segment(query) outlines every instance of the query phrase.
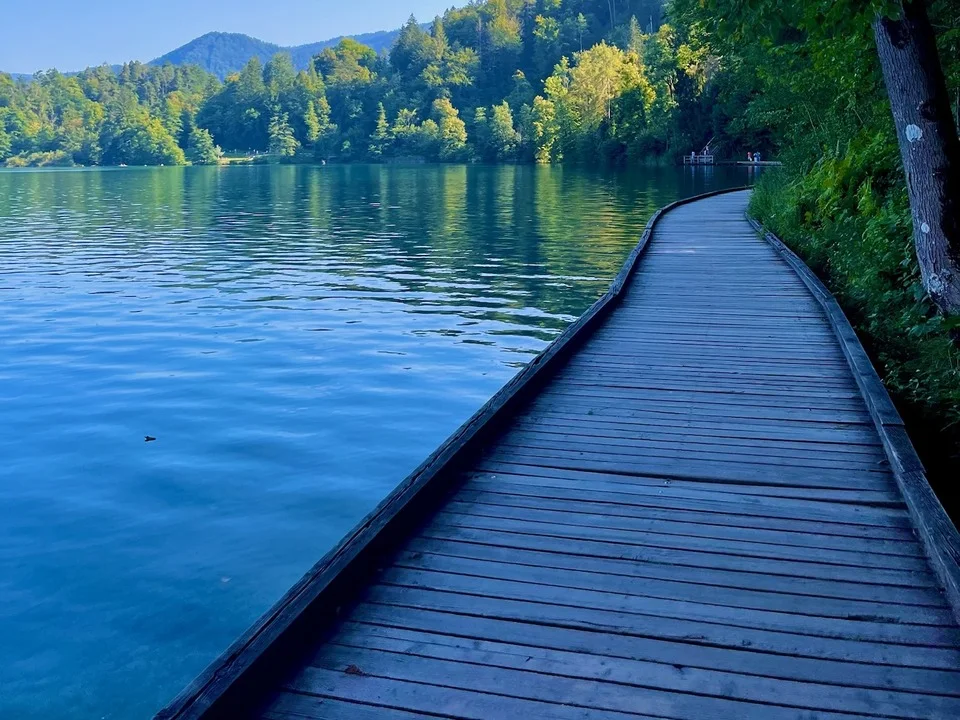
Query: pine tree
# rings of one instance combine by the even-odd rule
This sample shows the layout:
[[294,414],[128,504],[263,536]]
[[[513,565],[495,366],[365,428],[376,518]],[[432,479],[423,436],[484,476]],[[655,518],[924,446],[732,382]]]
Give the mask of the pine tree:
[[513,160],[519,145],[520,138],[514,126],[513,116],[509,103],[505,101],[499,105],[493,106],[490,127],[491,144],[498,160]]
[[629,24],[628,33],[627,50],[641,57],[643,50],[643,34],[636,17],[632,16]]
[[304,115],[304,124],[306,131],[306,140],[310,145],[314,145],[320,136],[321,128],[319,117],[318,117],[314,101],[310,100],[307,105],[307,109]]
[[269,152],[282,158],[295,156],[299,144],[289,123],[289,115],[278,111],[272,116],[269,127]]
[[371,141],[369,147],[370,158],[379,159],[386,153],[391,138],[389,125],[387,121],[386,112],[382,101],[378,106],[378,117],[376,127],[371,137]]
[[222,156],[222,152],[220,148],[214,144],[213,138],[209,131],[205,129],[195,127],[191,130],[187,155],[188,159],[195,165],[213,165],[218,164]]

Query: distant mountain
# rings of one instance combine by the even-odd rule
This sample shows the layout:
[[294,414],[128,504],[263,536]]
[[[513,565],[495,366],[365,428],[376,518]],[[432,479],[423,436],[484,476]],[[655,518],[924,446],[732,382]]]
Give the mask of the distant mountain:
[[[222,79],[231,73],[239,71],[254,55],[264,63],[277,53],[285,52],[290,54],[294,64],[299,69],[306,68],[311,58],[325,48],[333,46],[340,42],[343,36],[315,43],[291,47],[285,47],[257,39],[244,34],[232,33],[210,32],[150,62],[151,66],[169,63],[176,65],[195,64]],[[399,30],[393,30],[350,36],[379,52],[390,48],[399,34]]]

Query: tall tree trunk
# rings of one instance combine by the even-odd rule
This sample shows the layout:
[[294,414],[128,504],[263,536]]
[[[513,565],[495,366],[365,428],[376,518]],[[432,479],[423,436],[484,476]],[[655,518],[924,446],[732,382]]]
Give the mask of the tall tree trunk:
[[874,23],[875,39],[896,126],[906,178],[913,220],[915,246],[925,288],[943,313],[960,316],[960,146],[953,120],[947,87],[937,52],[935,36],[927,12],[924,0],[901,0],[898,17],[878,17]]

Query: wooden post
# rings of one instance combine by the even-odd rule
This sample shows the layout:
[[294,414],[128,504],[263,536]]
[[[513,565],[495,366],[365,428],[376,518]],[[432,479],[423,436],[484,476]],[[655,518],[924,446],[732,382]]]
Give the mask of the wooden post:
[[951,111],[949,95],[924,0],[900,0],[898,17],[877,17],[874,23],[875,39],[896,126],[907,183],[914,227],[915,246],[925,288],[942,312],[949,315],[960,315],[960,147]]

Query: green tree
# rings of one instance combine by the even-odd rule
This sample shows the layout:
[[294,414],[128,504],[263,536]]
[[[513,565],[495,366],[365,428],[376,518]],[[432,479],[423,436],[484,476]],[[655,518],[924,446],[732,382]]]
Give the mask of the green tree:
[[375,159],[379,159],[388,153],[391,139],[390,128],[384,106],[381,102],[378,107],[378,115],[376,128],[371,137],[369,148],[369,155]]
[[460,117],[458,111],[447,98],[442,98],[435,101],[433,105],[433,114],[437,121],[439,138],[439,158],[446,161],[456,161],[464,159],[466,152],[467,134],[466,125]]
[[291,157],[295,155],[300,145],[296,138],[290,125],[288,115],[278,111],[272,116],[269,127],[269,152],[280,157]]
[[486,108],[482,107],[475,108],[472,130],[473,145],[475,153],[480,159],[487,161],[495,159],[495,153],[492,146],[489,120],[487,116]]
[[219,164],[222,154],[221,149],[215,145],[213,138],[210,132],[202,128],[194,127],[191,132],[188,146],[187,157],[192,164],[199,165],[214,165]]
[[307,103],[307,108],[304,114],[305,138],[307,144],[314,145],[320,137],[321,129],[320,119],[316,111],[315,101],[311,100]]
[[107,165],[182,165],[186,163],[185,154],[159,119],[150,116],[146,110],[136,105],[135,101],[128,101],[127,105],[116,109],[113,115],[104,124],[99,143],[103,147],[102,160]]
[[390,52],[390,63],[403,79],[411,80],[418,77],[432,60],[439,61],[435,54],[431,37],[420,25],[412,14],[401,30]]
[[263,79],[265,90],[271,102],[275,104],[286,100],[288,95],[294,88],[297,78],[297,73],[293,65],[290,55],[286,53],[278,53],[272,57],[263,70]]
[[583,13],[578,13],[578,14],[575,20],[575,25],[577,33],[579,46],[579,52],[583,52],[584,48],[583,41],[586,33],[589,27],[588,22]]
[[555,148],[559,134],[559,129],[556,116],[556,109],[552,101],[537,96],[534,100],[531,115],[531,141],[536,162],[543,164],[549,163],[553,160],[562,160],[562,155],[556,152]]
[[0,113],[0,162],[4,161],[8,157],[10,156],[12,148],[12,139],[6,130],[4,123],[4,116],[1,110]]
[[490,123],[490,141],[497,160],[506,161],[515,159],[520,140],[520,134],[515,130],[513,115],[509,104],[505,101],[493,107]]
[[415,130],[416,153],[426,159],[435,160],[441,159],[444,148],[443,146],[444,138],[442,137],[440,128],[437,122],[433,118],[428,118]]
[[420,126],[417,120],[417,111],[402,107],[398,112],[390,131],[393,142],[395,154],[402,156],[417,154],[420,150],[419,143]]

